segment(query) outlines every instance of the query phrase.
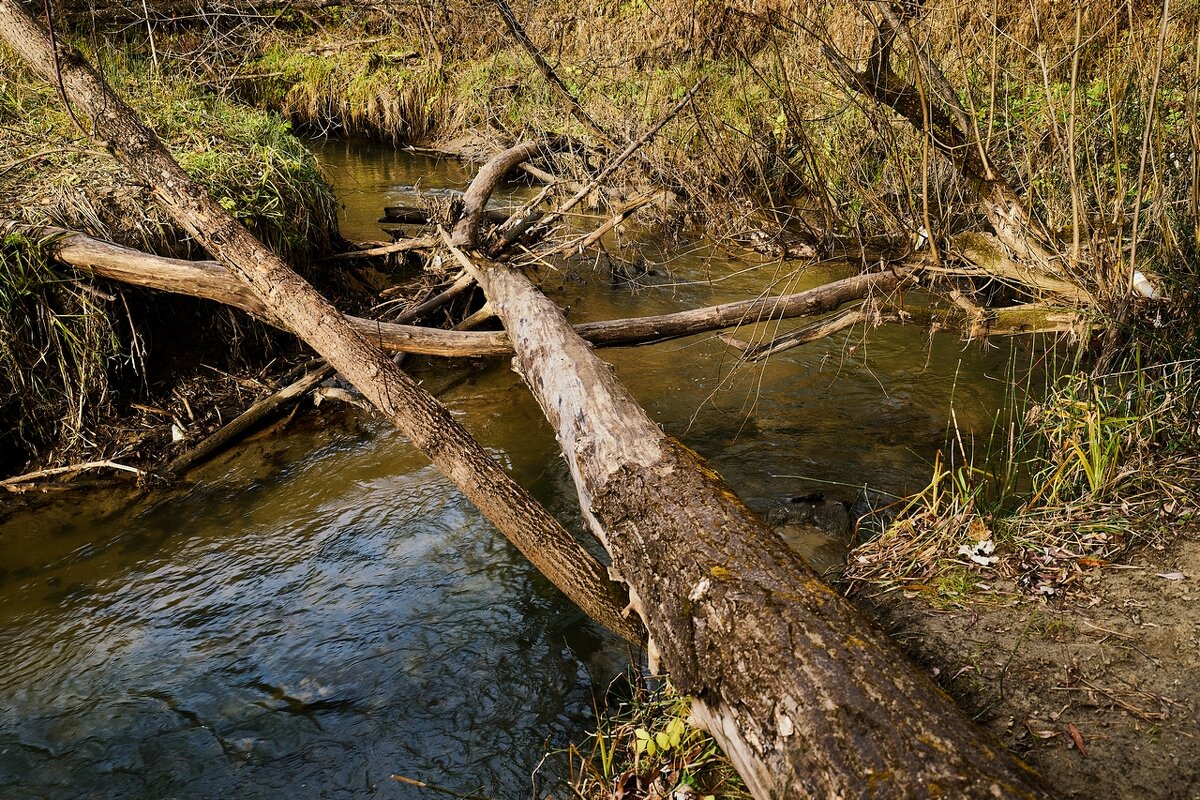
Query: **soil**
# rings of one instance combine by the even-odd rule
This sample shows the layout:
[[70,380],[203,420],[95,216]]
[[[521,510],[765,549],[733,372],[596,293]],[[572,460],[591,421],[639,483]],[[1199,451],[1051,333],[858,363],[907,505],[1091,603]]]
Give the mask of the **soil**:
[[1126,562],[1097,571],[1056,605],[1023,598],[967,609],[935,609],[924,600],[898,593],[873,600],[874,611],[916,660],[926,665],[953,696],[1068,798],[1165,798],[1184,800],[1200,798],[1200,602],[1200,524],[1177,525],[1168,538],[1127,556]]

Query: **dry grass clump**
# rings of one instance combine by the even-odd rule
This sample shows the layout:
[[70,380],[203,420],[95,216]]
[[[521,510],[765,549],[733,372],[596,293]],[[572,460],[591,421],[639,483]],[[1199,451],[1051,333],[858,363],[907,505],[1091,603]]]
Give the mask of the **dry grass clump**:
[[334,40],[318,39],[301,43],[276,41],[266,46],[253,68],[271,76],[268,80],[248,83],[242,90],[260,102],[264,102],[308,129],[322,134],[371,136],[399,143],[426,142],[446,131],[443,121],[454,103],[444,91],[443,77],[423,63],[423,53],[405,45],[404,40],[371,40],[369,47],[339,44]]
[[1196,390],[1200,361],[1194,359],[1144,366],[1131,361],[1128,369],[1101,375],[1065,374],[1040,403],[1029,406],[1010,437],[984,460],[1004,463],[1008,475],[969,466],[945,467],[939,456],[930,486],[902,506],[883,533],[853,550],[845,576],[851,585],[876,591],[918,591],[940,601],[958,601],[1002,585],[1044,597],[1060,594],[1083,575],[1107,563],[1134,542],[1135,533],[1145,538],[1176,520],[1200,518],[1200,404]]
[[0,421],[0,451],[9,455],[0,459],[0,470],[15,466],[10,459],[54,440],[68,450],[80,444],[88,429],[109,406],[111,361],[121,359],[121,318],[115,297],[52,267],[42,256],[39,245],[18,235],[0,236]]

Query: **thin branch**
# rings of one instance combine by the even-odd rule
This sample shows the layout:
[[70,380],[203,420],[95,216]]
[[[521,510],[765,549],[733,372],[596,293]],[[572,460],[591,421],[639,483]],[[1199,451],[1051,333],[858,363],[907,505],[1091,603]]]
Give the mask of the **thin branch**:
[[492,0],[511,33],[526,51],[544,77],[567,104],[573,116],[597,135],[604,144],[615,150],[619,146],[615,139],[586,112],[578,99],[570,91],[545,59],[539,49],[532,41],[518,20],[507,0]]
[[142,470],[108,460],[102,460],[39,470],[12,477],[4,480],[0,480],[0,486],[13,493],[26,491],[31,488],[27,485],[41,479],[63,475],[70,475],[72,479],[81,472],[105,468],[118,470],[141,476],[147,474]]

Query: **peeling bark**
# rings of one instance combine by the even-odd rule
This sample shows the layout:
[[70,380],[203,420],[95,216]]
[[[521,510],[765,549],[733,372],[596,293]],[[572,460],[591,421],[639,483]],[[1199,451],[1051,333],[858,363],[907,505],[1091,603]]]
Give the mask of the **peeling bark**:
[[589,527],[612,556],[612,573],[628,584],[632,607],[648,629],[651,667],[664,667],[680,690],[693,696],[695,719],[715,736],[757,798],[909,797],[1030,798],[1051,796],[1037,776],[963,715],[923,672],[908,662],[880,631],[814,574],[783,540],[747,509],[723,480],[695,453],[662,432],[563,317],[561,311],[518,272],[493,261],[469,257],[446,240],[456,257],[476,278],[508,330],[516,353],[514,364],[556,430]]

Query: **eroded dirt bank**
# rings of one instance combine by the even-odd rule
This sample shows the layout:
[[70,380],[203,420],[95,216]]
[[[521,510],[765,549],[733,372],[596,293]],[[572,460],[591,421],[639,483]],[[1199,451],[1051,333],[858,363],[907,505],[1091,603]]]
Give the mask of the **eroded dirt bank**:
[[935,609],[919,598],[895,594],[871,604],[909,653],[938,674],[939,680],[983,722],[1070,798],[1200,798],[1200,613],[1196,608],[1200,597],[1200,530],[1194,522],[1173,524],[1168,536],[1136,549],[1119,563],[1083,578],[1063,602],[1043,604],[1026,599],[964,608]]

